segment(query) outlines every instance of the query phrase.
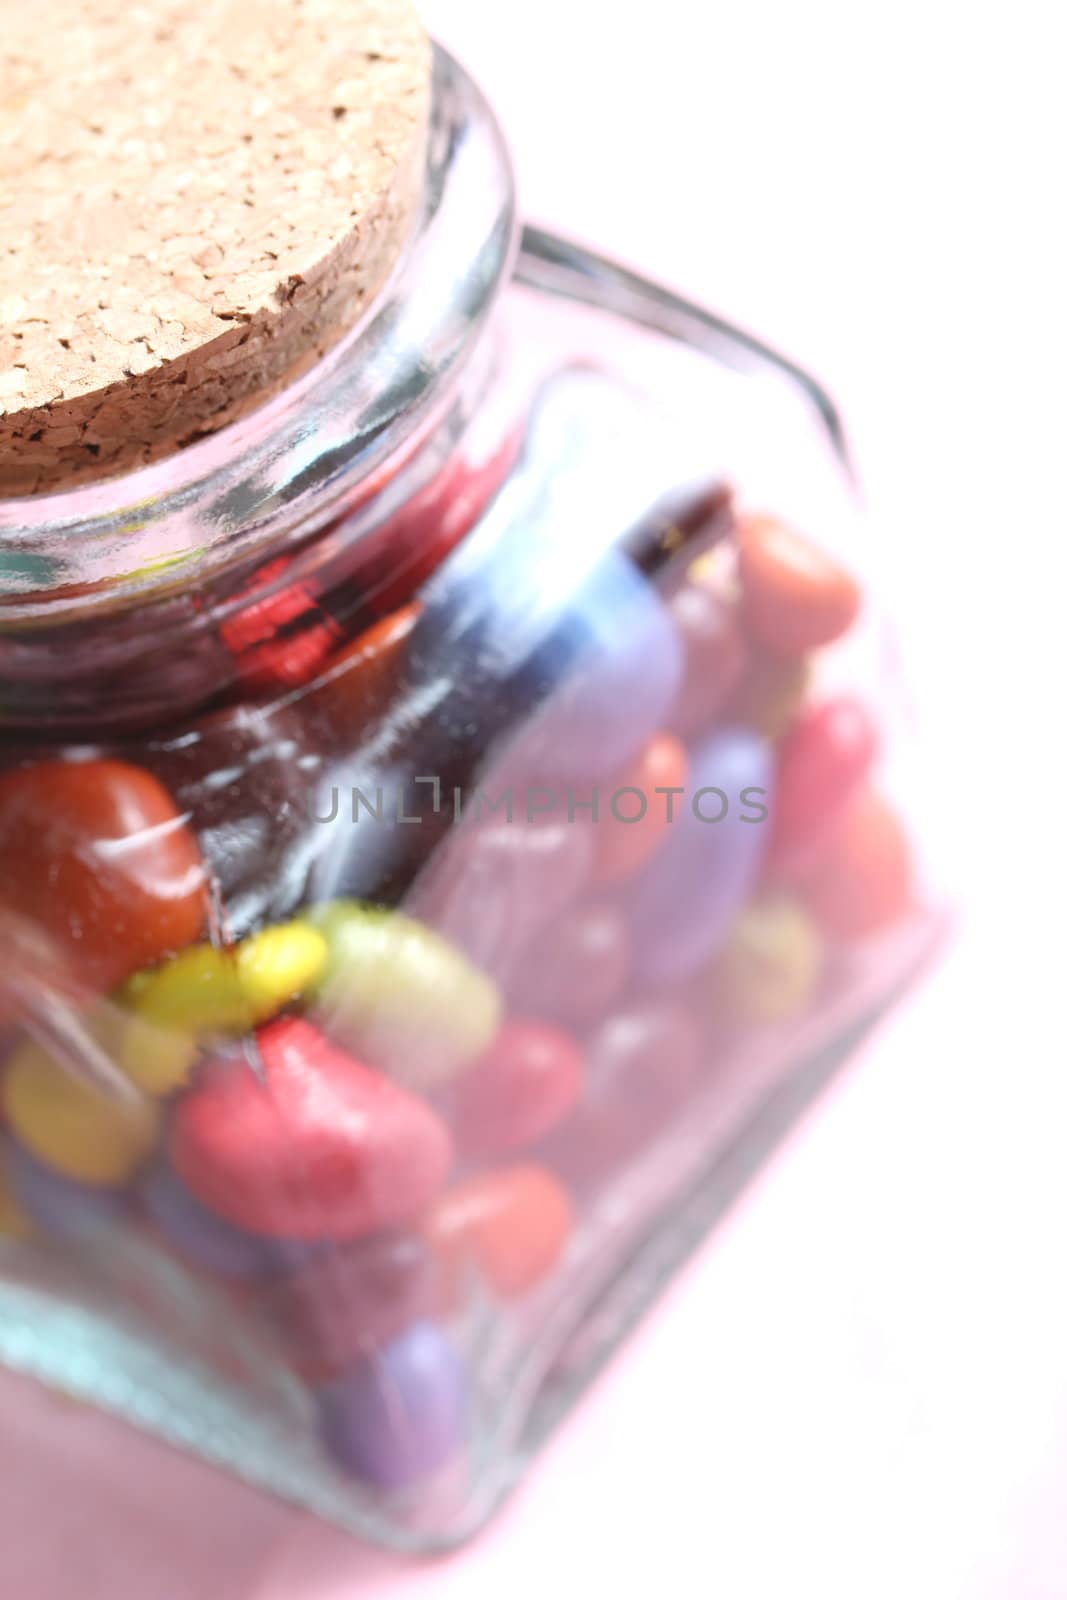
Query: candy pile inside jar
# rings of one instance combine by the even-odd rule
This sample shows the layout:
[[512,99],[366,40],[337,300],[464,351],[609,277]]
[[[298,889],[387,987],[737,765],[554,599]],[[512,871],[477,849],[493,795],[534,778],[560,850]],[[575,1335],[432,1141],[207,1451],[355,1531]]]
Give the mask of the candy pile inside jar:
[[[324,1446],[343,1470],[380,1492],[419,1488],[463,1453],[471,1430],[471,1309],[512,1317],[563,1268],[592,1205],[687,1107],[733,1046],[815,1014],[846,963],[915,910],[909,837],[879,782],[879,728],[862,698],[822,687],[825,653],[851,633],[862,606],[857,581],[805,535],[774,516],[737,507],[721,488],[686,527],[607,553],[559,627],[513,671],[490,669],[491,624],[465,657],[453,586],[433,579],[465,557],[444,538],[388,611],[351,642],[320,628],[311,651],[279,647],[308,598],[282,584],[229,635],[245,697],[153,737],[9,758],[0,778],[0,902],[16,976],[3,990],[9,1043],[1,1078],[0,1231],[89,1251],[116,1226],[134,1229],[198,1276],[221,1286],[314,1397]],[[27,959],[41,1003],[16,980]],[[461,666],[434,697],[450,654]]]

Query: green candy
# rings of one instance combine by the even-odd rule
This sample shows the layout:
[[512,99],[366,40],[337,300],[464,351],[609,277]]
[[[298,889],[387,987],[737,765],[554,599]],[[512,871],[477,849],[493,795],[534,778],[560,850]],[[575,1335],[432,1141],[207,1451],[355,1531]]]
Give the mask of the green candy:
[[458,950],[433,930],[405,915],[356,902],[340,901],[323,908],[310,919],[328,941],[328,960],[316,994],[318,1016],[325,1029],[346,1048],[356,1051],[370,1064],[416,1088],[425,1090],[456,1075],[485,1051],[495,1035],[501,1019],[501,1000],[495,985]]

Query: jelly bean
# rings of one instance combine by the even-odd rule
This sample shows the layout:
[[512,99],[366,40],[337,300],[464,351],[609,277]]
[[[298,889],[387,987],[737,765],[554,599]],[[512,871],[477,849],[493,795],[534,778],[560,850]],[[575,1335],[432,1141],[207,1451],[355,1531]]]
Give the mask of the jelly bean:
[[598,815],[594,827],[597,848],[596,877],[602,883],[611,883],[630,876],[646,863],[664,840],[669,823],[669,796],[659,791],[670,789],[684,790],[688,768],[688,759],[684,746],[671,734],[660,734],[651,740],[633,766],[598,795]]
[[121,998],[141,1018],[160,1027],[179,1027],[188,1031],[243,1031],[267,1020],[318,984],[326,969],[329,948],[323,935],[308,923],[297,922],[265,929],[229,950],[201,944],[184,950],[160,968],[136,975],[126,987]]
[[327,940],[330,955],[320,997],[322,1017],[329,1031],[346,1043],[350,1042],[378,1067],[422,1087],[447,1079],[482,1053],[495,1033],[500,1019],[500,998],[493,983],[440,935],[410,917],[353,902],[339,902],[315,914],[315,921]]
[[875,759],[878,745],[877,731],[867,709],[856,699],[841,697],[814,707],[796,724],[779,747],[769,861],[770,868],[788,874],[812,862],[835,831],[864,782]]
[[116,761],[94,760],[82,762],[48,761],[0,775],[0,894],[6,907],[40,924],[81,981],[99,990],[109,990],[133,972],[194,941],[203,930],[207,906],[207,881],[196,841],[166,790],[148,771]]
[[33,1229],[31,1220],[19,1204],[4,1170],[0,1167],[0,1239],[25,1240],[31,1236]]
[[539,1166],[519,1166],[480,1173],[457,1183],[440,1196],[427,1217],[426,1232],[438,1258],[442,1276],[442,1296],[445,1304],[458,1304],[471,1273],[477,1273],[500,1299],[520,1297],[545,1279],[557,1264],[567,1245],[573,1227],[573,1209],[569,1195],[554,1175]]
[[61,1241],[82,1241],[118,1225],[128,1216],[126,1196],[113,1190],[96,1188],[67,1178],[41,1163],[13,1140],[5,1148],[5,1164],[9,1185],[23,1214],[43,1233]]
[[560,614],[559,638],[553,642],[544,665],[535,668],[556,684],[543,706],[530,719],[509,754],[514,770],[543,778],[579,782],[606,777],[629,765],[656,731],[668,723],[682,678],[682,646],[667,610],[646,580],[622,556],[607,555],[584,586],[570,596]]
[[634,928],[636,969],[654,983],[687,978],[713,957],[755,884],[770,835],[767,817],[772,779],[769,748],[757,735],[741,729],[727,729],[714,736],[691,755],[689,790],[678,805],[666,841],[647,868],[628,889],[627,900]]
[[145,746],[143,761],[169,786],[177,801],[196,820],[197,834],[221,907],[221,932],[229,939],[238,939],[261,925],[290,917],[305,900],[311,854],[320,841],[311,820],[314,794],[324,767],[322,752],[298,711],[283,704],[267,708],[233,707],[198,719],[196,725]]
[[428,1205],[447,1176],[452,1154],[448,1130],[432,1110],[410,1093],[333,1046],[314,1026],[304,1020],[282,1019],[258,1031],[254,1061],[238,1054],[218,1060],[174,1106],[171,1128],[171,1156],[174,1169],[201,1202],[237,1226],[258,1234],[296,1240],[349,1239],[408,1222]]
[[368,1353],[390,1342],[431,1310],[433,1301],[433,1258],[426,1240],[414,1233],[381,1233],[355,1243],[327,1247],[297,1269],[271,1279],[256,1298],[256,1312],[266,1318],[279,1334],[290,1365],[306,1378],[316,1382],[339,1375]]
[[646,1146],[657,1131],[684,1105],[707,1054],[701,1031],[692,1013],[678,1004],[646,1000],[629,1005],[607,1018],[588,1040],[586,1082],[583,1100],[575,1115],[542,1145],[542,1155],[577,1187],[600,1182],[610,1171]]
[[627,918],[617,905],[596,901],[575,906],[534,943],[514,984],[516,997],[525,1011],[576,1026],[588,1025],[598,1020],[613,1005],[625,989],[631,970],[631,935]]
[[576,898],[589,876],[595,849],[592,829],[568,821],[566,816],[530,820],[514,811],[511,821],[491,817],[461,824],[419,879],[409,903],[411,911],[463,950],[482,970],[507,986],[539,931],[554,924]]
[[139,1189],[140,1198],[146,1215],[169,1246],[190,1264],[223,1278],[241,1281],[261,1277],[278,1267],[279,1261],[269,1242],[235,1226],[201,1204],[167,1164],[161,1163],[144,1180]]
[[199,1047],[195,1037],[181,1028],[157,1025],[137,1015],[123,1016],[113,1029],[115,1036],[115,1057],[122,1069],[135,1085],[146,1093],[158,1097],[164,1097],[187,1085],[199,1055]]
[[853,800],[827,854],[821,857],[813,876],[803,886],[804,899],[822,929],[831,938],[848,941],[862,938],[903,919],[914,904],[914,867],[911,845],[904,824],[891,804],[875,790],[865,789]]
[[399,1491],[441,1470],[461,1449],[465,1433],[468,1398],[466,1366],[452,1344],[434,1324],[425,1321],[415,1324],[384,1348],[357,1362],[347,1374],[318,1390],[317,1397],[323,1441],[336,1460],[357,1477],[385,1491]]
[[9,1127],[34,1157],[65,1177],[89,1185],[122,1187],[133,1177],[151,1152],[159,1131],[159,1110],[153,1101],[131,1094],[129,1098],[112,1098],[66,1071],[36,1044],[28,1040],[17,1047],[0,1082],[0,1095]]
[[818,986],[824,963],[823,942],[811,918],[799,903],[782,895],[766,895],[752,902],[740,914],[721,953],[716,972],[716,991],[728,1013],[739,1021],[756,1024],[780,1022],[799,1015],[808,1007]]
[[583,1056],[572,1036],[540,1022],[514,1018],[505,1021],[485,1056],[459,1080],[450,1113],[458,1145],[465,1154],[508,1154],[534,1143],[570,1113],[581,1095],[584,1071]]
[[839,638],[850,628],[860,610],[860,589],[852,576],[807,539],[773,517],[750,515],[742,520],[739,532],[739,562],[745,618],[753,635],[764,648],[776,654],[791,657],[804,655]]
[[716,584],[702,576],[698,562],[697,569],[669,600],[670,614],[682,640],[685,662],[683,684],[672,714],[671,726],[686,738],[708,731],[721,716],[736,689],[746,665],[747,646],[736,603],[725,598]]
[[301,702],[301,715],[310,720],[319,734],[321,747],[347,756],[383,715],[393,698],[401,681],[410,637],[419,615],[419,606],[412,602],[384,617],[359,634],[353,642],[331,659],[325,671],[309,688]]
[[731,708],[732,717],[737,723],[752,727],[770,741],[777,743],[787,732],[799,713],[811,681],[811,663],[803,658],[789,659],[758,651],[753,656],[738,689]]

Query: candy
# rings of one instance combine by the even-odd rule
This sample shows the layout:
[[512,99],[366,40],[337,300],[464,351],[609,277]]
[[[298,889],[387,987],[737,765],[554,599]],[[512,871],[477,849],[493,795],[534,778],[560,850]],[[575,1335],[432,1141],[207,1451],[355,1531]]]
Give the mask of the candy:
[[101,1189],[66,1178],[38,1161],[14,1141],[7,1141],[4,1162],[11,1191],[22,1213],[42,1232],[58,1240],[81,1241],[115,1226],[127,1217],[128,1209],[125,1195],[109,1189]]
[[821,857],[813,876],[802,887],[803,898],[820,926],[829,937],[842,940],[861,939],[903,918],[914,905],[914,869],[911,845],[902,821],[888,801],[875,790],[864,789],[852,802],[827,854]]
[[291,1366],[313,1382],[336,1376],[356,1364],[363,1355],[388,1343],[430,1311],[433,1300],[433,1259],[426,1240],[414,1233],[386,1232],[355,1243],[327,1247],[297,1269],[272,1279],[257,1296],[257,1309],[278,1332]]
[[726,708],[746,666],[747,645],[736,605],[723,595],[721,588],[704,575],[708,569],[699,561],[669,601],[670,614],[682,640],[685,661],[683,684],[672,714],[671,726],[687,738],[711,728]]
[[467,1408],[467,1374],[461,1356],[434,1323],[418,1322],[384,1348],[357,1362],[347,1374],[317,1391],[322,1437],[331,1454],[351,1473],[385,1491],[398,1491],[436,1472],[459,1452],[464,1437]]
[[773,517],[750,515],[742,520],[739,531],[739,563],[745,619],[753,636],[769,651],[787,657],[801,656],[836,640],[850,628],[860,609],[860,590],[853,577],[808,540]]
[[235,1226],[201,1204],[168,1166],[161,1163],[142,1182],[139,1193],[145,1213],[169,1245],[191,1264],[223,1278],[241,1281],[258,1278],[277,1268],[279,1260],[269,1241]]
[[237,1054],[219,1059],[175,1106],[171,1128],[171,1156],[174,1169],[202,1203],[236,1225],[257,1234],[297,1240],[349,1239],[408,1222],[428,1205],[444,1181],[451,1163],[451,1144],[445,1125],[429,1107],[399,1086],[336,1048],[309,1022],[285,1018],[268,1025],[256,1034],[256,1061]]
[[17,1046],[0,1081],[0,1098],[10,1129],[34,1157],[63,1176],[88,1185],[119,1188],[128,1182],[144,1163],[157,1140],[160,1114],[153,1101],[132,1093],[129,1097],[113,1098],[69,1073],[31,1040]]
[[531,944],[544,929],[554,924],[578,895],[590,875],[595,843],[593,830],[563,816],[528,821],[521,811],[513,811],[512,818],[467,819],[451,836],[420,879],[409,903],[411,911],[454,943],[484,971],[506,986],[524,960]]
[[568,1115],[581,1095],[584,1070],[583,1055],[572,1037],[558,1029],[538,1022],[515,1018],[506,1020],[485,1056],[459,1080],[449,1113],[459,1146],[465,1154],[507,1154],[534,1143]]
[[646,863],[663,841],[669,824],[670,797],[656,790],[684,789],[689,762],[684,746],[671,734],[660,734],[651,740],[633,766],[600,794],[597,820],[594,826],[596,841],[596,876],[601,883],[609,883],[630,876]]
[[120,1066],[133,1083],[147,1094],[164,1097],[185,1086],[189,1079],[199,1055],[199,1047],[195,1037],[181,1028],[157,1025],[137,1015],[126,1015],[113,1021],[111,1030],[116,1038],[115,1055]]
[[325,972],[329,951],[324,936],[308,923],[295,922],[262,930],[229,951],[204,944],[188,948],[157,969],[136,976],[125,988],[122,998],[140,1018],[161,1028],[180,1028],[190,1032],[242,1032],[266,1020],[316,986]]
[[743,909],[721,953],[716,973],[716,991],[725,1009],[733,1018],[747,1023],[766,1024],[783,1021],[803,1013],[811,1001],[824,968],[823,942],[809,915],[796,901],[781,895],[765,895]]
[[438,1258],[442,1275],[442,1298],[446,1304],[459,1304],[471,1273],[477,1273],[502,1300],[521,1296],[546,1278],[560,1259],[573,1227],[573,1210],[569,1194],[552,1173],[539,1166],[517,1166],[488,1171],[460,1181],[440,1196],[429,1214],[425,1230]]
[[655,984],[690,977],[714,955],[756,882],[769,837],[767,817],[772,778],[768,747],[755,733],[730,728],[716,735],[692,754],[688,792],[679,802],[665,842],[643,873],[628,887],[627,900],[634,930],[636,968]]
[[585,1093],[578,1111],[542,1146],[542,1155],[578,1187],[601,1181],[611,1169],[646,1146],[652,1136],[684,1104],[707,1053],[697,1022],[688,1010],[676,1004],[654,1000],[638,1002],[617,1011],[607,1018],[588,1040]]
[[840,697],[813,708],[794,726],[779,748],[768,866],[780,872],[792,873],[813,861],[837,828],[867,776],[878,752],[878,735],[872,720],[864,705],[851,697]]
[[330,661],[326,670],[308,690],[301,703],[302,714],[318,729],[325,748],[348,756],[388,708],[402,675],[409,639],[419,615],[419,606],[413,602],[386,616],[367,629]]
[[792,660],[757,651],[753,656],[738,688],[731,707],[732,721],[751,727],[773,743],[784,736],[799,712],[811,681],[811,666],[808,660],[801,658]]
[[81,981],[99,990],[109,990],[133,972],[196,940],[204,927],[208,885],[195,838],[165,789],[148,771],[118,761],[90,760],[81,762],[47,761],[0,775],[0,895],[7,907],[39,923]]
[[631,938],[628,920],[618,905],[594,901],[574,907],[532,945],[515,983],[515,996],[525,1011],[576,1026],[587,1025],[599,1019],[623,993],[631,970]]
[[483,1052],[496,1032],[501,1013],[500,998],[493,983],[440,935],[410,917],[352,902],[338,902],[314,916],[329,945],[328,963],[319,998],[322,1020],[330,1034],[360,1050],[374,1065],[420,1088],[446,1080]]

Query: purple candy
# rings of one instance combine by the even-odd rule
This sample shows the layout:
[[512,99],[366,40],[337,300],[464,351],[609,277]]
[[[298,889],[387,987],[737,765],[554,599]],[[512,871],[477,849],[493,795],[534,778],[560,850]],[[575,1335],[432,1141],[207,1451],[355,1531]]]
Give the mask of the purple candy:
[[163,1236],[186,1261],[224,1278],[238,1280],[252,1279],[270,1272],[277,1264],[277,1255],[270,1242],[247,1233],[216,1215],[200,1203],[168,1167],[159,1165],[147,1178],[140,1189],[144,1211]]
[[707,741],[693,753],[688,784],[662,846],[626,896],[636,944],[635,969],[653,983],[676,981],[692,975],[715,954],[754,888],[771,833],[767,817],[772,785],[772,757],[766,741],[747,729],[725,729]]
[[371,1357],[359,1361],[345,1376],[317,1390],[323,1439],[334,1457],[356,1476],[386,1491],[402,1489],[434,1473],[458,1452],[464,1438],[467,1397],[467,1377],[464,1363],[452,1344],[433,1323],[418,1322]]
[[22,1211],[45,1233],[63,1240],[83,1240],[121,1222],[129,1212],[126,1197],[120,1192],[84,1184],[61,1175],[40,1162],[15,1140],[4,1142],[4,1168],[13,1194]]

